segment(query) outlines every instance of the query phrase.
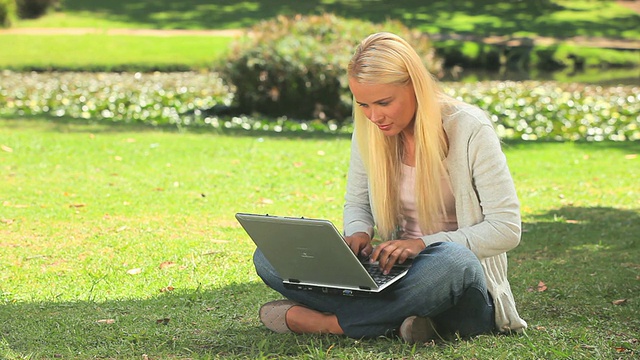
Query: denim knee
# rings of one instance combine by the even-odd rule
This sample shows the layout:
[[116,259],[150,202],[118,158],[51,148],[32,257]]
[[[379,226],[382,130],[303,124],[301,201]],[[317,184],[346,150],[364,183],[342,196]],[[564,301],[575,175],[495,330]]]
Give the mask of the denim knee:
[[258,249],[256,249],[253,256],[253,260],[254,266],[256,270],[257,275],[268,285],[273,288],[273,287],[281,284],[282,280],[279,276],[275,270],[264,256],[262,252]]
[[457,243],[449,242],[440,242],[429,245],[419,255],[419,257],[424,255],[431,256],[437,256],[439,260],[439,267],[443,268],[443,266],[448,273],[455,273],[464,268],[465,277],[475,279],[479,277],[484,281],[484,272],[481,263],[475,254],[465,246]]
[[469,249],[460,244],[448,242],[442,242],[430,245],[419,254],[414,261],[413,265],[406,277],[402,280],[403,286],[401,291],[409,291],[414,298],[422,298],[439,299],[437,308],[441,310],[454,304],[456,298],[460,296],[468,289],[473,287],[482,291],[487,289],[484,273],[479,260]]

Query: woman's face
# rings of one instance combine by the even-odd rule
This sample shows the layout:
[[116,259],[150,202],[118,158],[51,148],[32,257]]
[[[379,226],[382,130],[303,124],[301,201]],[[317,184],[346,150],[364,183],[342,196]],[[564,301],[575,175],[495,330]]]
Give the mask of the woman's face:
[[349,83],[350,89],[358,106],[360,106],[366,117],[372,122],[387,136],[393,136],[405,131],[412,135],[413,132],[413,122],[415,117],[416,107],[416,98],[412,85],[374,84],[364,84],[357,82],[355,78],[350,78]]

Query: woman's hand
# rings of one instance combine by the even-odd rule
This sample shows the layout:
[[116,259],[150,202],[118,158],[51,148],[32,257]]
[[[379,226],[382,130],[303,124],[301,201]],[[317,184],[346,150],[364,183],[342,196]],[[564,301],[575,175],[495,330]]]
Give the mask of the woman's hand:
[[378,245],[371,256],[371,261],[377,261],[384,274],[388,274],[391,269],[396,263],[400,264],[404,263],[407,259],[416,257],[426,246],[421,239],[409,239],[405,240],[391,240]]
[[350,236],[345,237],[345,240],[350,247],[356,256],[361,256],[368,257],[372,252],[373,248],[371,244],[371,237],[367,233],[361,232],[357,232]]

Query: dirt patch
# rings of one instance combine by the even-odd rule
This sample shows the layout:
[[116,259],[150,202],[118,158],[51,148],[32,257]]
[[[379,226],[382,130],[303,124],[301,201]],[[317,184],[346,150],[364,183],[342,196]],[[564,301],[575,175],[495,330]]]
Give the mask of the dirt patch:
[[637,12],[638,13],[640,13],[640,0],[618,0],[617,3],[622,6],[626,7]]

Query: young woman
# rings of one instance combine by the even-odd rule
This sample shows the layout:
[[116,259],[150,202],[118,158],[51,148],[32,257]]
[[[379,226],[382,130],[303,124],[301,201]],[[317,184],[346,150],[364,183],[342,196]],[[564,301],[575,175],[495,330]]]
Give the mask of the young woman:
[[[413,264],[406,276],[379,297],[353,298],[285,289],[280,278],[260,252],[254,254],[255,269],[265,283],[288,299],[267,303],[260,308],[260,319],[271,330],[279,332],[344,334],[354,338],[372,337],[397,334],[409,343],[422,342],[456,333],[464,337],[496,331],[506,332],[523,330],[527,324],[518,315],[507,277],[507,252],[519,244],[521,230],[519,204],[512,179],[491,122],[480,109],[453,99],[443,94],[413,48],[400,37],[389,33],[376,33],[364,39],[358,47],[348,66],[349,85],[354,98],[354,130],[344,209],[344,230],[347,242],[356,254],[370,256],[386,272],[394,265],[413,258]],[[373,249],[374,228],[382,242]]]

